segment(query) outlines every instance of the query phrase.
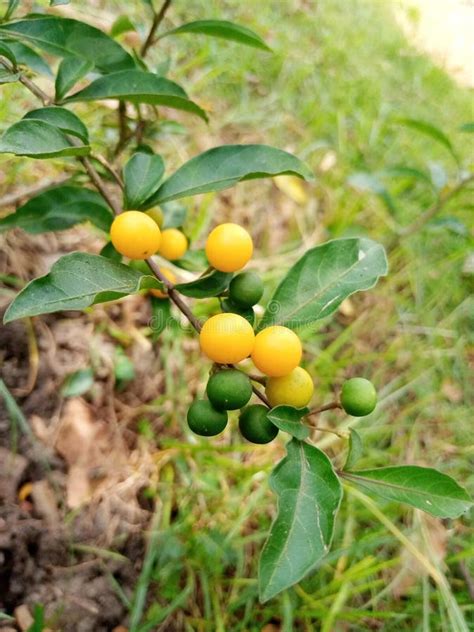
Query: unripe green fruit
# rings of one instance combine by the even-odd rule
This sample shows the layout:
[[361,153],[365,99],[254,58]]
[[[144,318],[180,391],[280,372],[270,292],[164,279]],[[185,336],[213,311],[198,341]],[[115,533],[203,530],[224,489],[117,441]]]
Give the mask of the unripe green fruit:
[[195,400],[191,405],[187,414],[187,421],[190,429],[195,433],[202,436],[213,436],[222,432],[225,428],[227,424],[228,418],[227,412],[215,409],[209,401],[205,400]]
[[241,273],[234,277],[231,282],[229,288],[229,295],[231,300],[238,306],[246,308],[251,307],[259,302],[263,295],[264,287],[262,280],[258,274],[249,271]]
[[357,417],[369,415],[375,408],[377,401],[377,393],[375,388],[371,382],[364,378],[357,377],[348,380],[343,384],[341,396],[341,403],[344,410],[349,414]]
[[128,265],[133,269],[143,273],[147,275],[151,275],[152,273],[146,261],[142,260],[131,260]]
[[207,395],[210,401],[215,408],[221,410],[235,410],[244,407],[248,402],[252,394],[252,386],[249,378],[243,372],[233,369],[222,370],[212,375],[209,380],[207,386]]
[[224,299],[221,304],[222,310],[224,312],[230,313],[234,313],[239,315],[246,319],[253,327],[255,323],[255,315],[254,311],[252,307],[248,308],[244,308],[234,303],[229,299]]
[[252,443],[261,444],[270,443],[277,435],[279,430],[267,417],[268,409],[262,405],[252,405],[245,408],[242,412],[239,419],[239,428],[243,437]]
[[146,212],[147,215],[153,219],[160,228],[161,229],[163,225],[164,220],[164,216],[162,211],[158,206],[147,211]]

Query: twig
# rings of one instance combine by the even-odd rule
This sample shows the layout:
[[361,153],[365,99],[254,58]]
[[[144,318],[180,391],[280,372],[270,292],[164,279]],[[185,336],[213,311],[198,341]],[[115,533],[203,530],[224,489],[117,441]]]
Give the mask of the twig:
[[[33,94],[46,106],[54,103],[54,99],[50,98],[43,90],[27,77],[21,73],[18,80]],[[0,57],[0,62],[7,70],[13,74],[16,72],[14,65],[10,63],[6,58]]]
[[201,331],[202,326],[199,320],[194,316],[189,308],[181,298],[178,292],[174,289],[174,285],[162,274],[158,265],[152,258],[146,260],[150,268],[154,274],[164,285],[171,300],[186,317],[197,332]]
[[80,157],[79,160],[83,165],[93,183],[96,187],[102,196],[112,209],[115,215],[120,214],[121,208],[107,190],[100,176],[92,164],[89,158],[85,157]]
[[140,53],[142,57],[145,57],[148,51],[153,44],[156,32],[166,13],[168,9],[171,4],[172,0],[165,0],[160,10],[154,17],[150,30],[146,39],[141,49]]
[[[175,289],[173,284],[162,274],[158,265],[152,258],[146,260],[151,270],[158,280],[163,283],[167,291],[169,298],[186,317],[195,330],[199,333],[203,327],[200,322],[194,315]],[[83,165],[91,180],[99,192],[112,209],[116,215],[121,214],[121,208],[109,193],[103,181],[88,157],[78,157],[78,159]],[[154,32],[163,18],[167,8],[171,4],[171,0],[166,0],[160,11],[157,15],[154,21],[155,25],[151,39],[153,39]],[[258,398],[267,406],[271,408],[270,404],[264,394],[259,391],[254,385],[252,390]],[[29,81],[27,82],[32,85],[24,84],[31,92],[43,100],[36,91],[36,85]],[[45,100],[44,102],[49,102],[49,97],[43,93]],[[98,155],[94,155],[94,159],[98,159]],[[98,161],[103,164],[102,158]]]
[[126,103],[123,101],[119,101],[118,110],[118,115],[119,137],[117,144],[113,152],[114,157],[117,157],[121,152],[130,138],[127,122],[126,107]]
[[17,205],[16,204],[26,198],[29,198],[42,192],[52,187],[58,186],[70,180],[72,176],[68,175],[60,178],[42,182],[40,185],[36,184],[30,187],[27,187],[20,191],[15,192],[6,195],[0,199],[0,208]]
[[338,409],[342,409],[342,407],[339,401],[334,401],[330,403],[323,406],[319,408],[314,409],[309,412],[307,416],[310,416],[319,414],[328,410]]
[[118,171],[111,165],[107,159],[99,154],[90,154],[90,157],[100,163],[110,174],[123,191],[124,188],[124,183]]

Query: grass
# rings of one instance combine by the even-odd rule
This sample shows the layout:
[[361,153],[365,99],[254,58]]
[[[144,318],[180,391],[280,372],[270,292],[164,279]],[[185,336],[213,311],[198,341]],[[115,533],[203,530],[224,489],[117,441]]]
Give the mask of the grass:
[[[390,274],[369,295],[352,297],[348,311],[303,333],[306,366],[316,378],[318,403],[331,399],[331,388],[348,376],[362,374],[373,379],[380,392],[380,404],[373,415],[357,422],[327,412],[324,425],[357,425],[366,446],[360,467],[407,463],[431,465],[459,479],[472,490],[469,358],[472,348],[472,277],[462,271],[471,248],[469,195],[461,194],[438,215],[452,222],[432,222],[422,230],[393,244],[394,233],[410,224],[435,200],[432,187],[406,177],[390,178],[380,172],[399,165],[434,174],[452,184],[459,173],[456,163],[442,144],[397,122],[399,116],[425,120],[445,131],[456,148],[461,163],[467,167],[472,159],[472,143],[458,128],[472,118],[473,97],[409,45],[394,23],[389,3],[359,0],[284,3],[277,0],[255,2],[178,1],[165,26],[210,16],[236,20],[258,31],[274,48],[271,55],[217,40],[184,36],[162,40],[152,63],[170,65],[169,77],[185,84],[191,95],[212,112],[210,127],[197,123],[192,134],[183,136],[181,127],[163,125],[156,130],[156,149],[163,152],[171,168],[205,147],[225,142],[264,142],[294,151],[311,165],[319,177],[315,186],[303,188],[308,201],[301,205],[269,182],[244,184],[220,197],[209,197],[190,217],[189,231],[198,237],[204,234],[213,216],[250,222],[259,247],[255,267],[263,272],[270,292],[303,243],[306,248],[325,239],[361,234],[390,245]],[[183,336],[166,330],[161,339],[167,393],[166,424],[181,427],[183,440],[159,436],[157,462],[173,463],[173,471],[158,467],[156,484],[149,491],[157,506],[149,546],[135,595],[131,597],[131,630],[144,632],[172,620],[177,629],[206,631],[334,630],[433,631],[467,630],[474,620],[472,607],[460,561],[474,573],[468,519],[438,525],[422,515],[389,502],[377,503],[348,488],[340,513],[332,551],[316,571],[294,589],[263,606],[257,603],[257,557],[274,511],[274,500],[265,483],[271,466],[283,453],[283,439],[272,447],[251,449],[230,432],[217,441],[197,441],[185,431],[185,412],[190,399],[187,367],[201,362],[194,347],[185,355],[182,350]],[[348,180],[356,173],[378,175],[390,198],[354,188]],[[320,443],[339,464],[344,451],[337,437],[321,434]],[[105,148],[111,141],[98,132],[102,122],[94,108],[79,106]],[[11,177],[19,181],[34,177],[27,161],[12,161]],[[18,114],[5,98],[0,107],[3,123],[13,122]],[[131,5],[117,0],[103,4],[111,14]],[[202,363],[198,385],[193,381],[191,389],[202,391],[208,367]],[[132,12],[143,17],[142,6],[135,2]],[[204,315],[215,305],[198,306]]]

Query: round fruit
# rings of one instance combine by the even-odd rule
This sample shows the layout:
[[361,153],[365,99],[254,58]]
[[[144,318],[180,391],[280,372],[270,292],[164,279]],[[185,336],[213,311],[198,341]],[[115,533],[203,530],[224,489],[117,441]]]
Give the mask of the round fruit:
[[221,302],[221,308],[223,312],[232,313],[238,314],[246,319],[253,327],[255,322],[255,313],[252,307],[248,308],[243,308],[239,306],[234,303],[229,299],[223,299]]
[[356,417],[369,415],[375,408],[377,401],[377,396],[376,389],[370,381],[364,378],[357,377],[348,380],[343,384],[341,396],[341,403],[344,410],[349,414]]
[[228,418],[227,412],[215,409],[209,401],[205,400],[195,400],[191,405],[187,414],[187,421],[190,429],[196,434],[203,436],[213,436],[222,432],[225,428],[227,424]]
[[302,348],[301,343],[297,335],[291,330],[282,326],[272,326],[262,330],[257,334],[252,355],[252,359],[256,367],[263,373],[272,377],[278,377],[287,375],[293,371],[300,362],[302,354]]
[[126,211],[117,216],[113,222],[110,231],[111,240],[116,250],[121,254],[132,259],[145,259],[153,255],[158,251],[161,241],[161,233],[160,229],[154,220],[144,213],[139,211]]
[[314,385],[310,375],[306,370],[300,367],[296,367],[292,372],[285,376],[279,377],[271,377],[267,380],[266,387],[266,395],[268,400],[272,407],[282,405],[286,405],[301,408],[307,406],[311,399],[314,391]]
[[233,369],[222,370],[212,375],[209,380],[207,386],[207,396],[214,407],[218,409],[229,410],[235,410],[244,407],[248,402],[252,394],[252,386],[249,378],[243,372]]
[[171,261],[179,259],[186,253],[188,246],[188,241],[186,237],[182,232],[175,228],[170,228],[162,231],[162,235],[161,244],[158,253],[163,257]]
[[145,214],[152,218],[159,227],[161,229],[163,225],[164,220],[164,216],[162,210],[158,207],[156,207],[145,212],[147,213]]
[[[174,285],[176,283],[177,279],[174,273],[167,268],[161,267],[159,269],[163,276]],[[150,289],[150,294],[158,298],[168,298],[168,294],[166,290],[154,289]]]
[[279,431],[277,427],[269,420],[267,415],[268,409],[262,405],[252,405],[245,408],[242,412],[239,418],[239,429],[243,437],[249,441],[258,444],[263,444],[268,443],[276,437]]
[[209,318],[204,324],[200,333],[200,345],[203,352],[214,362],[222,364],[235,363],[239,362],[251,354],[254,344],[255,338],[253,328],[247,320],[239,315],[231,313],[222,313]]
[[234,277],[231,282],[229,288],[229,296],[232,301],[241,307],[246,308],[251,307],[259,302],[263,295],[264,289],[263,282],[259,275],[254,272],[243,272]]
[[215,269],[225,272],[233,272],[243,268],[250,259],[253,252],[253,245],[252,240],[248,232],[242,227],[236,224],[230,223],[225,223],[218,226],[212,230],[207,239],[205,247],[205,251],[209,262]]

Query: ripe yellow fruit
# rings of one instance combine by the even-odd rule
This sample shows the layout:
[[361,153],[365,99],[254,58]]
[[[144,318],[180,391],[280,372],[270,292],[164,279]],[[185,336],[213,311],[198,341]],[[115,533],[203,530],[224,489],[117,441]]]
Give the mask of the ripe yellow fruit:
[[186,237],[182,232],[175,228],[170,228],[162,231],[162,235],[161,244],[158,253],[163,257],[171,261],[179,259],[186,253],[188,246],[188,241]]
[[302,348],[301,343],[297,335],[291,330],[282,326],[272,326],[264,329],[257,334],[252,355],[252,359],[256,367],[264,374],[273,377],[278,377],[287,375],[293,371],[299,364],[302,356]]
[[282,405],[286,405],[301,408],[307,406],[311,399],[314,391],[314,385],[311,377],[307,371],[300,367],[296,367],[292,372],[285,376],[279,377],[271,377],[267,380],[266,387],[266,395],[268,400],[272,407]]
[[110,231],[111,240],[116,250],[121,254],[133,260],[138,260],[145,259],[153,255],[158,251],[161,241],[161,233],[160,229],[154,220],[144,213],[139,211],[126,211],[117,216],[113,222]]
[[[168,279],[173,285],[176,283],[177,279],[174,273],[170,270],[168,268],[160,267],[160,271],[164,277]],[[150,294],[158,298],[167,298],[168,296],[167,292],[163,290],[157,289],[150,289]]]
[[210,318],[205,322],[200,333],[200,346],[205,355],[215,362],[220,364],[237,363],[249,356],[253,349],[255,337],[253,329],[249,322],[240,315],[232,313],[221,313]]
[[206,255],[210,264],[217,270],[225,272],[234,272],[244,267],[251,258],[253,251],[253,244],[252,239],[248,232],[242,227],[236,224],[230,223],[224,223],[213,229],[209,235],[205,247]]

